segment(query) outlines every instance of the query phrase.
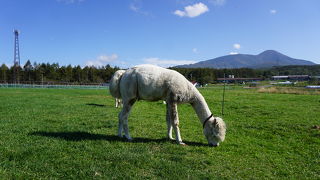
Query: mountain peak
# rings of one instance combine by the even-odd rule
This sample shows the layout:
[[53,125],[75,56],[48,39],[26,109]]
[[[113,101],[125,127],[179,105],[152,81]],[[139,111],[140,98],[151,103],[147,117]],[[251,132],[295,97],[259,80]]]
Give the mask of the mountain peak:
[[261,53],[258,55],[284,55],[274,50],[266,50]]

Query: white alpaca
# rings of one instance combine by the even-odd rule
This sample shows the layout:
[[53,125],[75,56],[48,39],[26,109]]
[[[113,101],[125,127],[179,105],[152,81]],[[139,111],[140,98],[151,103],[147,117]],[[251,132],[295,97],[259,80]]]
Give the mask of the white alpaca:
[[167,102],[167,112],[166,116],[167,124],[167,135],[169,139],[172,139],[172,129],[174,129],[177,143],[184,145],[180,136],[178,112],[177,109],[177,104],[182,103],[190,103],[194,109],[203,126],[203,132],[207,139],[210,146],[218,146],[225,138],[226,127],[224,122],[220,117],[213,117],[204,98],[194,86],[181,74],[175,71],[151,65],[140,65],[126,70],[125,73],[118,73],[116,72],[111,81],[110,86],[110,92],[113,97],[123,99],[123,108],[119,115],[119,119],[118,136],[122,137],[122,132],[124,131],[125,136],[128,140],[132,140],[132,139],[129,133],[128,122],[128,117],[131,109],[136,100],[141,100],[154,101],[163,100]]

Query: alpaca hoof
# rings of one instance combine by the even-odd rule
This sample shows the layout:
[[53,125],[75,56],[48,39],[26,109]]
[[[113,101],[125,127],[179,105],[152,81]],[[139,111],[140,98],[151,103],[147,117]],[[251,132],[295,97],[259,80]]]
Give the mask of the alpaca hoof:
[[171,137],[167,137],[167,140],[172,141],[176,140],[175,139]]
[[209,144],[209,147],[218,147],[220,145],[218,144]]
[[182,142],[179,142],[179,145],[183,146],[187,146],[188,145]]
[[129,138],[124,135],[123,134],[123,138],[125,138],[128,142],[132,142],[133,140],[131,137]]

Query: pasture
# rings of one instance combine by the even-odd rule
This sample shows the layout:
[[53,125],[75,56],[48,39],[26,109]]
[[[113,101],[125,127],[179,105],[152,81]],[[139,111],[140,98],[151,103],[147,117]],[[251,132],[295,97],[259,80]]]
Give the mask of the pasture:
[[[0,88],[0,179],[107,179],[111,178],[132,179],[144,178],[153,179],[253,179],[320,179],[320,130],[311,127],[320,124],[320,96],[311,94],[296,94],[260,93],[253,89],[244,89],[240,87],[229,87],[226,91],[225,114],[223,118],[227,125],[226,139],[218,148],[209,148],[202,132],[202,126],[190,105],[179,105],[180,128],[182,138],[188,146],[180,146],[171,141],[165,140],[166,134],[165,107],[161,102],[150,102],[140,101],[135,104],[129,118],[130,134],[134,138],[133,142],[127,142],[116,136],[118,121],[117,117],[120,110],[114,107],[114,100],[107,90],[51,89],[28,89]],[[221,106],[222,86],[199,89],[214,114],[220,116]]]

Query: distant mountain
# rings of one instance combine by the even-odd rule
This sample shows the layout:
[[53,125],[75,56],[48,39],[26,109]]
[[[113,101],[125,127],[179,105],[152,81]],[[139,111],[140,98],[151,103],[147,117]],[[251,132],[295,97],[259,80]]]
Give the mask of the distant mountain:
[[240,54],[224,56],[208,60],[199,62],[194,64],[175,66],[178,68],[214,68],[218,69],[225,68],[231,69],[232,68],[269,68],[275,66],[299,65],[316,65],[313,62],[305,60],[295,59],[282,54],[276,51],[272,50],[268,50],[256,55]]

